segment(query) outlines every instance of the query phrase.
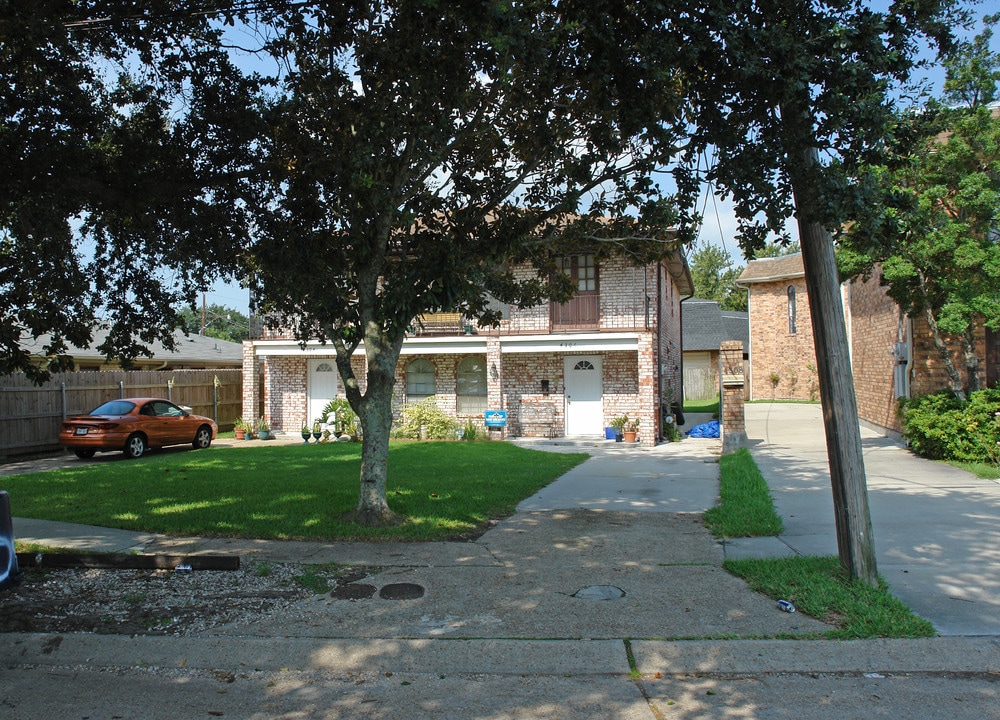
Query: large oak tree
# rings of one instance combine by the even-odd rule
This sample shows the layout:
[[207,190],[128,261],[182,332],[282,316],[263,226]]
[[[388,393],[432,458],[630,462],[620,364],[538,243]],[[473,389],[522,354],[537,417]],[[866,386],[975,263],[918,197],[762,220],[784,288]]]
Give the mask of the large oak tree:
[[[640,262],[662,257],[676,246],[671,205],[650,177],[674,155],[678,138],[670,129],[678,101],[670,73],[647,65],[651,39],[640,17],[589,2],[429,2],[395,1],[318,4],[298,13],[287,8],[266,20],[265,49],[291,70],[279,77],[266,116],[267,196],[255,210],[258,230],[248,252],[262,309],[279,325],[294,324],[303,342],[313,337],[332,344],[348,398],[363,428],[361,491],[353,518],[364,523],[393,522],[385,491],[394,374],[407,327],[425,312],[459,311],[487,325],[499,319],[486,297],[526,307],[570,291],[555,262],[561,252],[585,246],[603,255],[611,246]],[[365,378],[357,377],[350,358],[362,346],[367,360]],[[534,273],[514,273],[514,266],[533,266]]]

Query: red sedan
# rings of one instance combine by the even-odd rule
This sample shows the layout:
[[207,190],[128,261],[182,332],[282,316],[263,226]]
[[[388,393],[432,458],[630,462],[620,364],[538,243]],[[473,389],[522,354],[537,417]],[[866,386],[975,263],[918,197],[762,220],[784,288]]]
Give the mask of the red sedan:
[[60,444],[73,450],[79,458],[92,458],[97,451],[123,451],[127,457],[138,458],[149,448],[191,443],[195,449],[207,448],[216,437],[218,428],[211,418],[195,415],[167,400],[152,398],[129,398],[106,402],[86,415],[73,417],[63,422],[60,434]]

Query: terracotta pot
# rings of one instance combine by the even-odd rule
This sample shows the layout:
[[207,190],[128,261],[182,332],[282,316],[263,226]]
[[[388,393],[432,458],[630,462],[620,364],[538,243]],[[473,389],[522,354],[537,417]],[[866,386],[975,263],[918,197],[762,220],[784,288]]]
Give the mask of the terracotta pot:
[[637,432],[633,431],[623,431],[624,438],[624,442],[628,443],[632,443],[636,442]]
[[235,439],[239,440],[243,440],[245,437],[245,431],[243,430],[235,430]]

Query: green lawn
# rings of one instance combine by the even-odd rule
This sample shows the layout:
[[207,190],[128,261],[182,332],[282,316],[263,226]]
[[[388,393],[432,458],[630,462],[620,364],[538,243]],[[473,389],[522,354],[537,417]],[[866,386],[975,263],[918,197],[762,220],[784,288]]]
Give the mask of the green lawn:
[[430,540],[477,534],[486,528],[488,520],[511,514],[518,503],[585,459],[587,455],[550,453],[524,449],[506,443],[404,442],[390,445],[388,495],[389,507],[406,521],[397,527],[372,529],[337,519],[357,502],[361,445],[356,443],[258,448],[217,448],[206,451],[155,453],[134,461],[105,461],[73,468],[4,478],[15,516],[53,520],[168,534],[288,539],[355,540]]
[[686,400],[683,407],[684,413],[718,413],[719,409],[719,399],[716,397],[702,400]]

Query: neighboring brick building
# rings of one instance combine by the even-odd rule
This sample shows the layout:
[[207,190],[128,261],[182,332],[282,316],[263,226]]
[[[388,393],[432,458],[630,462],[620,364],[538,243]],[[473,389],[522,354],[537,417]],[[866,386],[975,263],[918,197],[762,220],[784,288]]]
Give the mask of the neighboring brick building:
[[[874,429],[893,436],[901,431],[896,411],[899,397],[914,397],[951,387],[927,322],[922,316],[909,317],[887,294],[877,271],[870,280],[858,279],[842,284],[842,295],[852,363],[852,371],[860,419]],[[815,352],[801,254],[751,261],[737,282],[748,289],[750,321],[750,399],[819,399]],[[995,385],[1000,379],[1000,334],[979,326],[977,336],[977,354],[986,361],[980,368],[980,384]],[[958,340],[947,339],[958,372],[965,373]]]
[[750,335],[748,352],[750,357],[749,394],[751,400],[768,399],[782,399],[815,400],[819,398],[818,379],[810,311],[801,253],[750,261],[736,283],[747,289]]
[[[396,372],[396,407],[434,394],[440,407],[463,422],[470,418],[482,425],[484,410],[507,410],[507,436],[600,436],[613,417],[625,414],[640,419],[640,442],[652,446],[659,438],[659,408],[674,388],[679,398],[681,379],[681,299],[693,291],[684,255],[678,252],[662,263],[637,268],[618,255],[599,261],[587,253],[564,258],[564,268],[577,282],[578,294],[566,304],[547,303],[527,310],[504,305],[504,319],[498,329],[476,329],[457,314],[443,313],[424,317],[405,340]],[[332,346],[309,342],[304,349],[291,337],[272,336],[244,344],[244,415],[256,417],[263,412],[275,429],[297,433],[301,424],[317,417],[330,398],[343,397]],[[357,377],[363,383],[365,359],[362,348],[353,357]]]
[[[899,397],[915,397],[950,388],[951,384],[927,321],[922,315],[910,316],[903,312],[887,294],[878,269],[870,279],[857,279],[845,285],[845,293],[854,380],[860,417],[874,428],[889,434],[897,434],[902,430],[896,411]],[[1000,334],[979,324],[976,329],[976,354],[982,361],[979,368],[979,385],[995,386],[1000,378]],[[945,336],[954,365],[967,385],[966,371],[959,338]]]

